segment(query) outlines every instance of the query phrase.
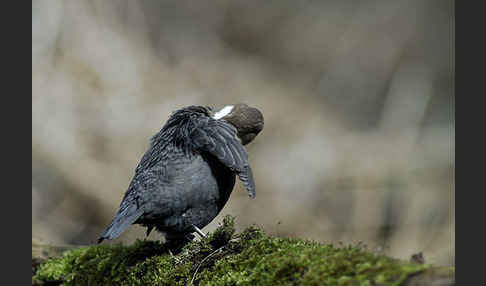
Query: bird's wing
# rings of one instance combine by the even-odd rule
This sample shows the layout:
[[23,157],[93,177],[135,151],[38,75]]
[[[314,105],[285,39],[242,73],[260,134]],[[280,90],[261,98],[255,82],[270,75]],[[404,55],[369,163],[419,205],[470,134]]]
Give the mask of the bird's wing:
[[250,198],[254,198],[256,194],[255,189],[255,185],[247,153],[240,140],[237,136],[237,129],[229,123],[223,120],[217,120],[210,118],[206,118],[205,120],[201,120],[198,125],[191,134],[191,141],[195,150],[206,151],[216,157],[226,166],[237,173],[237,174],[247,190]]

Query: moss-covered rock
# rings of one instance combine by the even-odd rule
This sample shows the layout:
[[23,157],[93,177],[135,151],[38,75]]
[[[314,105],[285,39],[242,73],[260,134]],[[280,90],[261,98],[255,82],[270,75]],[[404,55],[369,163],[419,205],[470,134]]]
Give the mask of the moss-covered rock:
[[139,240],[130,246],[116,245],[98,245],[71,250],[56,258],[52,258],[41,264],[33,278],[34,284],[53,283],[65,285],[243,285],[401,285],[417,279],[412,279],[435,268],[430,265],[397,260],[368,251],[358,246],[337,247],[333,245],[298,239],[273,237],[267,235],[259,228],[252,226],[238,234],[234,235],[234,218],[225,217],[223,224],[206,238],[186,245],[179,254],[172,256],[163,244],[156,241]]

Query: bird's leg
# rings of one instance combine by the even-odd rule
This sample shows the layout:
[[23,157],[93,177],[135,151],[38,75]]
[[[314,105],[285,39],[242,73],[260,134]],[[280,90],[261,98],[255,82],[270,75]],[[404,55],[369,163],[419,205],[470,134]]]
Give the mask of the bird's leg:
[[202,238],[206,238],[207,237],[198,227],[193,224],[192,227],[194,228],[195,232],[197,232]]
[[146,233],[146,237],[148,237],[152,230],[153,230],[154,226],[148,226],[147,229]]

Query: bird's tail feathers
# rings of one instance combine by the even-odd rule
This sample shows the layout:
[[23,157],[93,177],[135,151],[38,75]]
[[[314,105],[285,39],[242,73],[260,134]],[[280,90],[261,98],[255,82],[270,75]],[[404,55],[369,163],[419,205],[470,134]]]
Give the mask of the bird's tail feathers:
[[134,202],[130,204],[122,205],[120,209],[110,224],[103,233],[98,240],[98,243],[100,243],[105,239],[109,239],[109,240],[117,238],[122,233],[132,224],[143,214],[143,210],[137,206]]

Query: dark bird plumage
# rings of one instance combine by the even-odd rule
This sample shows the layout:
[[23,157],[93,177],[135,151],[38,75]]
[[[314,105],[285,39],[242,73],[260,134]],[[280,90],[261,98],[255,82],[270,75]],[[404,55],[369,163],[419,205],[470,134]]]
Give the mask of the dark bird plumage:
[[214,115],[209,107],[189,106],[174,112],[160,131],[152,137],[149,148],[143,156],[135,171],[135,174],[123,198],[118,212],[98,241],[116,238],[132,224],[140,224],[147,227],[147,236],[154,227],[165,234],[167,240],[178,240],[195,231],[195,227],[202,228],[211,222],[218,214],[228,200],[234,186],[236,174],[247,190],[251,199],[255,197],[255,184],[247,153],[243,145],[251,142],[263,128],[263,116],[258,110],[243,104],[226,107]]

